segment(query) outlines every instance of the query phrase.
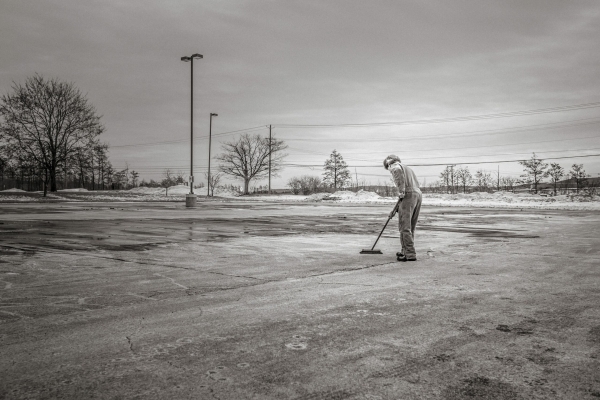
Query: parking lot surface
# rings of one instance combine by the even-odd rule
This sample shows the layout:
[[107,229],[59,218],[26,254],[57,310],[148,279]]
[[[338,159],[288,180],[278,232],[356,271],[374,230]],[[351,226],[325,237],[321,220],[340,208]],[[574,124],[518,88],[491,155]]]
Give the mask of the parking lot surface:
[[600,397],[600,215],[596,212],[425,207],[416,234],[418,262],[396,263],[395,252],[400,250],[396,221],[390,224],[377,245],[383,255],[361,255],[359,250],[371,247],[389,213],[389,205],[302,203],[273,203],[202,200],[196,209],[186,209],[183,203],[112,203],[0,204],[0,398],[281,399],[592,399]]

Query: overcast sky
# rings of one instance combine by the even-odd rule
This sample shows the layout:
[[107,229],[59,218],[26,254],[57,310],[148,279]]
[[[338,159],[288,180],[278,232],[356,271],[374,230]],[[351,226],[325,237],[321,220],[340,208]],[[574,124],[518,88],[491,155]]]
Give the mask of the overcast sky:
[[[387,154],[396,153],[430,184],[444,167],[418,165],[527,159],[534,151],[543,158],[600,154],[600,1],[525,0],[521,1],[362,1],[265,1],[3,0],[0,5],[0,92],[8,93],[13,82],[22,82],[34,73],[75,83],[95,106],[106,128],[102,139],[110,144],[110,159],[115,167],[139,170],[142,178],[159,178],[165,168],[189,171],[190,101],[190,64],[179,61],[182,56],[200,53],[205,58],[194,62],[195,181],[202,180],[207,167],[209,114],[214,111],[212,155],[220,153],[220,142],[233,140],[239,133],[219,134],[258,126],[252,133],[268,135],[267,125],[273,125],[273,134],[289,144],[287,163],[306,167],[287,166],[272,186],[282,188],[291,176],[322,174],[322,163],[334,149],[340,152],[357,178],[375,184],[388,178],[380,163]],[[472,173],[479,169],[516,177],[523,171],[517,163],[470,164]],[[593,177],[600,174],[600,156],[555,160],[568,170],[573,163],[581,163]],[[512,113],[553,108],[552,112]],[[480,116],[509,113],[500,119]]]

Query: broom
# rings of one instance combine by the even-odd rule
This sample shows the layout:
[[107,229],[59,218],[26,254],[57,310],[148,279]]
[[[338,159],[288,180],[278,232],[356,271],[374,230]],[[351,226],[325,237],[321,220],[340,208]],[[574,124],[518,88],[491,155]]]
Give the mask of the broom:
[[384,226],[376,240],[371,249],[364,249],[359,253],[362,254],[384,254],[378,249],[374,249],[374,248],[390,220],[391,220],[398,210],[400,203],[403,199],[399,198],[396,204],[392,213],[388,218]]

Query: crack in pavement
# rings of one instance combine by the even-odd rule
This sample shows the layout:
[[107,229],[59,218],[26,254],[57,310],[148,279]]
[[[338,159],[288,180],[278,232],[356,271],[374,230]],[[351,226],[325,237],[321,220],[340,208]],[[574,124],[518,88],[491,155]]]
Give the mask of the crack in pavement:
[[153,299],[155,298],[145,296],[138,294],[130,292],[129,292],[125,295],[128,295],[145,299],[154,301],[158,301],[158,299]]
[[396,262],[386,262],[386,263],[367,265],[362,267],[350,268],[344,268],[332,271],[317,274],[309,275],[298,278],[296,279],[305,279],[309,278],[322,276],[326,275],[330,275],[338,273],[359,271],[376,267],[392,264],[396,264]]
[[133,343],[130,337],[128,336],[126,336],[126,338],[128,342],[129,346],[129,350],[133,353],[135,353],[133,349]]
[[369,286],[371,287],[376,286],[378,285],[364,284],[347,283],[343,282],[318,282],[318,284],[331,285],[341,285],[360,286]]
[[119,261],[139,264],[156,266],[176,269],[180,269],[196,271],[194,268],[184,267],[172,265],[162,264],[158,264],[136,260],[129,260],[121,258],[105,256],[91,254],[86,252],[53,251],[51,250],[36,248],[19,247],[10,245],[6,245],[0,244],[0,248],[1,247],[9,248],[26,252],[37,252],[53,254],[64,255],[66,254],[74,256],[86,257]]
[[281,281],[279,280],[265,279],[247,276],[235,275],[231,274],[227,274],[219,272],[207,270],[198,270],[198,272],[202,272],[220,275],[225,276],[242,278],[258,280],[263,281],[266,283],[268,282],[272,282]]
[[159,276],[165,278],[169,280],[175,285],[180,287],[186,290],[189,289],[189,288],[176,282],[174,279],[158,273],[154,273],[155,276]]

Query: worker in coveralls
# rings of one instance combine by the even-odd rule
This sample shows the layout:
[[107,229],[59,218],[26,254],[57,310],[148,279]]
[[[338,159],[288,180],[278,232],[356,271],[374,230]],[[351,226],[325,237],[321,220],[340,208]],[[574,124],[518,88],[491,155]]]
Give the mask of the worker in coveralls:
[[[413,170],[405,165],[401,164],[400,158],[395,155],[390,155],[383,161],[384,166],[391,174],[398,191],[398,195],[401,200],[399,207],[399,223],[400,239],[402,248],[401,252],[396,253],[398,261],[416,261],[417,259],[414,244],[414,236],[421,205],[422,201],[422,195],[417,178]],[[390,219],[394,216],[396,209],[390,213]]]

